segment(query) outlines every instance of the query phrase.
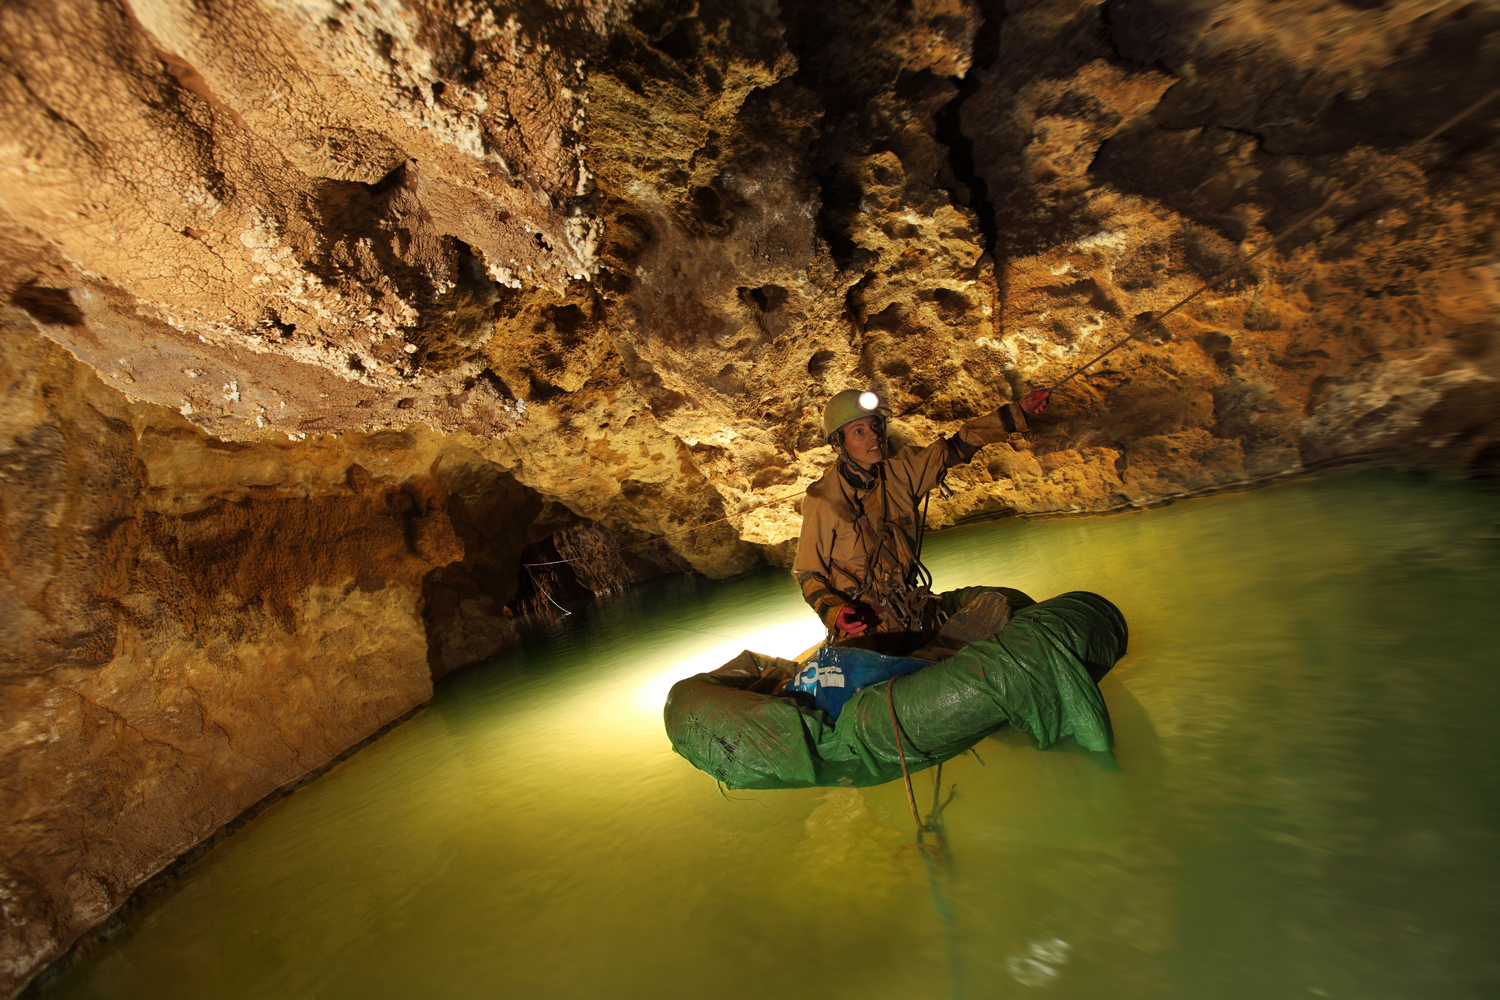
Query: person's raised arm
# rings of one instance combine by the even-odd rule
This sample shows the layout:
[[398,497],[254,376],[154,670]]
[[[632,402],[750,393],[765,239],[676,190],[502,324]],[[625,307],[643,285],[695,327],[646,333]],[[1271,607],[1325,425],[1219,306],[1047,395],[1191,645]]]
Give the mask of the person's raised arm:
[[953,438],[948,439],[947,467],[967,463],[984,445],[1004,440],[1012,433],[1023,432],[1029,429],[1028,416],[1041,412],[1049,402],[1050,394],[1047,390],[1035,390],[1016,402],[1006,403],[994,412],[966,422]]

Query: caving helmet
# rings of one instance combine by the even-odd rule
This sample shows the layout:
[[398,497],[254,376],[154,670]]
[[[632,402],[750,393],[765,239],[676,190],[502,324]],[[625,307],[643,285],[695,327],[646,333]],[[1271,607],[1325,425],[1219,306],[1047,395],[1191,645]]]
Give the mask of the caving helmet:
[[873,391],[854,389],[848,389],[835,394],[826,404],[823,416],[823,426],[826,442],[837,447],[839,443],[838,435],[844,426],[863,417],[874,417],[874,431],[884,438],[887,412],[882,406],[880,398]]

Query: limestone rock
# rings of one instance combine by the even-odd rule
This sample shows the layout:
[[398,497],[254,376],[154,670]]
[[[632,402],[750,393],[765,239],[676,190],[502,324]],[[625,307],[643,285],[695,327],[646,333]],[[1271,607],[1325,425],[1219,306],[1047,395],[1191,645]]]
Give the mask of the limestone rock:
[[[685,565],[715,577],[790,558],[800,524],[796,498],[833,460],[819,427],[825,399],[851,384],[877,389],[896,412],[892,438],[916,447],[1029,390],[1055,384],[1117,340],[1124,346],[1062,386],[1032,430],[952,471],[953,498],[931,501],[934,527],[990,516],[1112,510],[1376,453],[1482,472],[1500,467],[1497,101],[1419,145],[1500,76],[1500,14],[1487,5],[1238,0],[827,0],[816,3],[558,0],[527,5],[420,0],[364,6],[321,1],[17,3],[0,8],[0,338],[8,389],[0,405],[6,626],[0,893],[7,893],[0,985],[18,985],[154,871],[247,806],[425,699],[433,678],[505,648],[522,551],[588,522],[626,548],[631,575]],[[1164,320],[1158,315],[1330,198],[1329,209]]]
[[[0,842],[9,922],[0,962],[13,984],[119,905],[137,885],[270,792],[310,771],[431,696],[420,598],[423,575],[463,553],[443,503],[418,474],[398,486],[350,465],[345,486],[302,450],[282,464],[276,446],[224,444],[205,437],[168,410],[131,404],[48,340],[0,339],[0,361],[9,389],[5,420],[3,495],[5,568],[0,587],[5,626],[0,665],[6,725],[0,731],[0,770],[5,774]],[[376,445],[363,460],[387,473],[421,455]],[[185,439],[208,453],[184,463]]]

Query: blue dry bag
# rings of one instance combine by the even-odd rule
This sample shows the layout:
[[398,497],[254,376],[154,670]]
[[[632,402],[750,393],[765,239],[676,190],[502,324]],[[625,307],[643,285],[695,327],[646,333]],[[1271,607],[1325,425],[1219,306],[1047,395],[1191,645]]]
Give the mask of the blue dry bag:
[[799,692],[812,696],[815,706],[837,719],[845,704],[858,690],[869,685],[914,672],[930,664],[925,660],[889,656],[858,648],[825,647],[819,650],[798,675],[789,682],[784,691]]

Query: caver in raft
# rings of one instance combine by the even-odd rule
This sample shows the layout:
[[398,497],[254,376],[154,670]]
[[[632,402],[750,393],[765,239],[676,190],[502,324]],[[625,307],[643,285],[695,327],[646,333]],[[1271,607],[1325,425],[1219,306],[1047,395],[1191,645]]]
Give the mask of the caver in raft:
[[840,461],[808,491],[795,570],[804,595],[830,631],[826,642],[797,662],[746,651],[716,671],[680,681],[670,691],[663,716],[675,751],[732,788],[772,788],[881,783],[956,756],[1008,722],[1028,732],[1043,748],[1069,736],[1089,750],[1108,750],[1112,743],[1109,717],[1096,683],[1126,651],[1128,631],[1118,608],[1098,595],[1076,591],[1041,603],[1006,587],[972,587],[933,596],[920,556],[922,528],[917,506],[951,466],[969,460],[983,445],[1026,427],[1025,416],[1046,405],[1044,391],[964,425],[957,437],[887,458],[883,413],[874,394],[849,390],[832,398],[823,423]]
[[[733,788],[792,788],[819,785],[874,785],[902,777],[902,757],[910,771],[936,765],[961,753],[1007,723],[1018,726],[1045,748],[1069,736],[1087,750],[1110,750],[1113,734],[1097,682],[1126,652],[1128,635],[1125,620],[1114,604],[1093,593],[1075,592],[1020,607],[995,634],[965,643],[957,652],[938,661],[888,656],[862,649],[827,646],[815,651],[812,673],[835,666],[850,697],[839,706],[789,689],[807,665],[746,651],[717,670],[680,681],[669,692],[663,717],[674,749],[700,769]],[[1007,602],[985,593],[949,623],[959,623],[984,606]]]
[[916,649],[954,607],[955,597],[930,593],[931,578],[920,560],[923,497],[941,484],[949,468],[966,463],[984,446],[1027,429],[1027,416],[1043,410],[1049,397],[1043,390],[963,424],[954,437],[892,454],[886,432],[887,413],[875,393],[849,389],[832,396],[823,413],[823,430],[838,459],[808,490],[802,509],[803,524],[793,569],[805,599],[828,628],[830,642],[861,644],[887,653]]

